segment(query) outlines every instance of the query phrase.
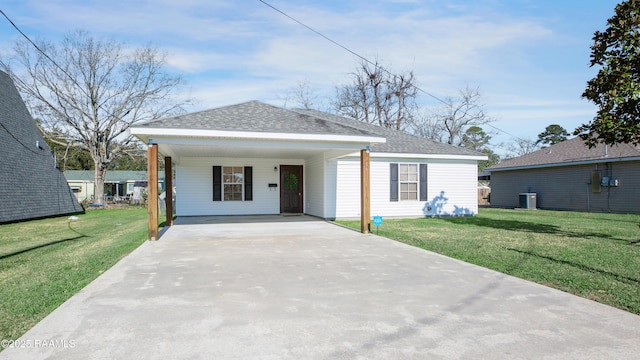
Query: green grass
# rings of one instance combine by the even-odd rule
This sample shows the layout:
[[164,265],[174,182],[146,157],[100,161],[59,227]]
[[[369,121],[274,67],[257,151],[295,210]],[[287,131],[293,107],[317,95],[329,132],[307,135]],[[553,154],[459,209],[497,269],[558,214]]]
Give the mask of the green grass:
[[45,219],[19,223],[0,225],[0,339],[16,339],[55,309],[147,239],[147,212],[143,207],[117,210],[94,210],[78,216],[79,221],[69,222],[68,217]]
[[[640,238],[640,216],[635,215],[547,211],[530,211],[495,209],[480,209],[477,217],[403,219],[385,219],[379,230],[380,235],[418,247],[552,287],[625,310],[640,315],[640,246],[637,242]],[[359,221],[336,221],[341,224],[360,229]]]

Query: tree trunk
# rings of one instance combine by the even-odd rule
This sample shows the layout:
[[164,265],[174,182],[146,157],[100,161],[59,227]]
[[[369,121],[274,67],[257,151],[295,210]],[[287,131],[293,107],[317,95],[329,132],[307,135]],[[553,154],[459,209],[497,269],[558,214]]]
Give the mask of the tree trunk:
[[93,203],[98,204],[105,204],[104,188],[104,184],[106,175],[106,169],[101,162],[94,162],[95,167],[94,176],[94,182],[95,186],[94,193],[94,199]]

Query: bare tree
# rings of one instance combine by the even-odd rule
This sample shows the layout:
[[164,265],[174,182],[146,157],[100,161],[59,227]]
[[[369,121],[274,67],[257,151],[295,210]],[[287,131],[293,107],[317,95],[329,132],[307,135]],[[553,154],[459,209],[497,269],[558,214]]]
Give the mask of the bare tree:
[[413,129],[414,133],[425,136],[433,140],[445,142],[452,145],[459,146],[463,145],[463,137],[467,129],[473,126],[480,126],[491,122],[494,120],[485,113],[484,106],[481,102],[482,97],[478,87],[473,88],[467,87],[459,91],[459,98],[446,98],[443,105],[426,114],[420,121],[415,122]]
[[292,99],[296,107],[298,107],[309,110],[317,110],[319,107],[318,96],[311,87],[308,79],[298,82],[295,87],[291,88],[289,93],[286,97],[287,100]]
[[429,139],[438,142],[443,142],[445,132],[444,128],[437,118],[430,116],[425,113],[423,113],[418,120],[414,121],[411,125],[411,132],[415,135]]
[[531,153],[540,149],[540,145],[538,141],[530,139],[516,138],[513,143],[507,146],[509,151],[514,154],[514,157],[525,155]]
[[362,61],[356,72],[352,73],[352,84],[336,87],[336,98],[333,107],[339,114],[368,123],[398,130],[402,130],[413,121],[417,107],[415,101],[417,93],[413,71],[400,74],[394,74],[382,67],[377,61],[373,64]]
[[48,57],[44,55],[26,41],[16,41],[13,57],[0,59],[0,66],[12,77],[18,88],[26,97],[32,111],[42,119],[44,125],[50,129],[57,129],[60,133],[54,134],[57,139],[89,151],[93,160],[95,172],[95,201],[100,202],[104,196],[104,180],[109,164],[131,146],[132,139],[128,134],[129,127],[137,122],[155,119],[179,112],[183,104],[171,100],[172,92],[182,79],[166,74],[162,69],[165,63],[164,56],[154,49],[147,47],[135,49],[125,48],[124,44],[111,40],[96,39],[86,32],[76,31],[66,36],[60,45],[39,41],[38,46]]

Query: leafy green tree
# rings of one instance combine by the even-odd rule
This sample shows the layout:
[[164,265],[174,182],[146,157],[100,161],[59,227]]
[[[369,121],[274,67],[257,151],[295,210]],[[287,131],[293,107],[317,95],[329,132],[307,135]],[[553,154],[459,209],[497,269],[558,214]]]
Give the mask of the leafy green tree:
[[486,133],[483,129],[478,126],[472,126],[467,129],[462,137],[462,146],[466,148],[478,151],[482,150],[490,142],[491,136]]
[[94,163],[89,152],[79,147],[67,145],[62,145],[54,139],[46,137],[45,140],[54,153],[55,158],[61,171],[72,170],[93,170]]
[[42,123],[42,119],[35,117],[35,122],[52,152],[58,167],[61,171],[72,170],[93,170],[93,160],[89,152],[70,142],[61,134],[61,130],[56,127],[49,129],[45,129]]
[[462,137],[462,146],[466,148],[478,151],[488,156],[489,160],[483,160],[478,163],[478,171],[481,172],[486,168],[498,163],[500,159],[499,155],[488,148],[489,143],[491,139],[491,136],[478,126],[472,126],[467,129]]
[[580,136],[590,148],[599,143],[613,144],[622,143],[640,144],[640,0],[627,0],[615,6],[615,15],[607,20],[607,28],[604,32],[596,31],[593,38],[594,42],[591,48],[591,59],[590,66],[602,66],[597,75],[587,83],[587,87],[582,96],[598,106],[598,112],[592,121],[577,128],[574,134]]
[[488,156],[488,160],[484,160],[479,162],[478,165],[478,171],[481,172],[485,170],[483,169],[490,167],[499,163],[500,161],[500,156],[488,148],[485,148],[479,151]]
[[544,132],[538,134],[538,139],[537,143],[545,145],[553,145],[561,142],[567,140],[567,138],[570,134],[561,125],[553,124],[546,127]]

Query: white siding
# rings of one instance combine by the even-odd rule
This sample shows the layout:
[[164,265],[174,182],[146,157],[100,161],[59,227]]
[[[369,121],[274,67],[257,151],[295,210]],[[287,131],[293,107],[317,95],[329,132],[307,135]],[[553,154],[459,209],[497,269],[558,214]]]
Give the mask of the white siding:
[[[304,165],[304,195],[305,213],[325,218],[360,218],[360,166],[359,157],[325,160],[324,154],[307,159],[246,159],[224,158],[183,158],[176,166],[176,212],[178,216],[221,215],[280,214],[280,196],[279,169],[280,165]],[[475,161],[465,160],[447,160],[371,158],[371,215],[380,215],[388,217],[406,217],[472,215],[477,213],[477,166]],[[389,201],[389,163],[426,163],[428,176],[428,201]],[[226,166],[253,166],[253,201],[212,201],[212,169],[213,165]],[[268,188],[269,182],[278,184],[278,188]],[[274,167],[278,167],[278,171],[274,171]]]
[[324,170],[325,163],[323,154],[307,159],[304,170],[305,190],[305,213],[320,217],[325,217],[324,210],[324,198],[323,194],[325,185]]
[[[226,158],[183,158],[176,166],[176,215],[181,216],[218,215],[243,215],[266,214],[280,214],[280,198],[279,169],[280,165],[304,165],[304,161],[299,159],[248,159]],[[253,166],[253,201],[213,201],[213,179],[212,166]],[[278,183],[278,188],[268,188],[269,183]],[[273,170],[277,165],[278,171]]]
[[325,162],[324,180],[325,184],[324,189],[324,202],[325,212],[323,217],[327,219],[334,219],[338,216],[336,214],[337,204],[337,188],[336,184],[337,172],[337,167],[338,161],[335,159],[333,159]]
[[336,190],[336,218],[348,218],[360,216],[360,166],[359,159],[341,159],[337,161]]
[[[471,215],[477,214],[477,162],[468,160],[382,159],[371,158],[371,216],[379,215],[393,217],[448,216]],[[390,163],[427,163],[427,201],[390,201]],[[336,218],[356,218],[360,216],[360,171],[359,158],[344,158],[337,161],[337,185]]]
[[[428,199],[432,209],[425,214],[429,216],[440,215],[452,215],[456,216],[465,215],[476,215],[478,210],[477,199],[477,163],[474,161],[431,161],[428,166]],[[437,208],[440,201],[443,205],[442,208]]]

